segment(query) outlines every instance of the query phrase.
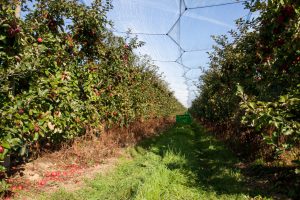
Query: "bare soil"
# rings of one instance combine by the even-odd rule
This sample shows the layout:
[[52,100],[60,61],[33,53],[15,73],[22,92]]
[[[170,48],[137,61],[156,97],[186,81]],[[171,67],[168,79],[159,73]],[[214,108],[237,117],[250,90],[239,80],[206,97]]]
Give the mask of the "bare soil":
[[12,193],[7,195],[6,199],[33,199],[39,192],[53,192],[62,187],[66,190],[70,191],[78,189],[85,184],[85,179],[91,179],[97,174],[102,173],[106,173],[115,167],[118,161],[121,156],[126,156],[125,152],[125,148],[136,144],[143,139],[159,134],[175,123],[174,119],[151,119],[144,121],[138,121],[132,124],[127,128],[123,128],[117,127],[105,130],[99,137],[89,134],[79,138],[75,139],[72,145],[67,145],[58,151],[44,153],[39,157],[31,162],[16,166],[11,167],[11,176],[6,180],[11,184],[10,189]]

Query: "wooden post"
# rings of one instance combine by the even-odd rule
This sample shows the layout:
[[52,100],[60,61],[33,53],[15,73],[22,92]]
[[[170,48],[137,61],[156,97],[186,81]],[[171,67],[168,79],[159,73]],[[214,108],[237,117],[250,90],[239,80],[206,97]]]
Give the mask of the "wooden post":
[[21,10],[21,0],[15,0],[16,9],[15,10],[15,14],[16,18],[20,18]]
[[[18,20],[20,18],[21,12],[21,1],[23,0],[14,0],[15,5],[16,7],[15,12],[15,16]],[[15,81],[13,76],[11,82],[12,93],[13,97],[15,94]]]

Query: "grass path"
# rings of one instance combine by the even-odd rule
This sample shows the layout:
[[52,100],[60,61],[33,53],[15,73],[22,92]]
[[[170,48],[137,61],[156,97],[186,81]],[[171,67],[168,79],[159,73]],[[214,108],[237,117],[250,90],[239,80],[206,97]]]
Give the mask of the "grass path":
[[61,200],[68,199],[97,199],[102,200],[106,199],[117,200],[133,199],[140,200],[165,200],[222,199],[250,199],[254,197],[257,199],[264,199],[259,196],[257,191],[252,191],[243,184],[243,178],[238,169],[233,166],[239,161],[223,145],[204,133],[204,131],[196,124],[181,126],[177,125],[156,138],[148,139],[138,146],[127,151],[134,158],[130,159],[124,158],[120,165],[112,172],[106,175],[99,175],[95,179],[87,181],[86,187],[74,192],[68,192],[61,190],[49,196],[44,196],[43,199],[57,199]]

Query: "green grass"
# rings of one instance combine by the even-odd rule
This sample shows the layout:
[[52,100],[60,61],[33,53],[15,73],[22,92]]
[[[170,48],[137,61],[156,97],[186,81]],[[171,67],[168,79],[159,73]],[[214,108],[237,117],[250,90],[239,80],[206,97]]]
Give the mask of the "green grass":
[[231,152],[226,149],[223,145],[204,133],[204,131],[196,124],[190,125],[177,125],[156,138],[149,139],[134,148],[129,149],[128,152],[132,155],[133,159],[124,159],[118,167],[110,173],[106,175],[99,175],[93,180],[87,181],[87,185],[82,189],[72,193],[61,190],[49,196],[45,196],[41,199],[51,199],[55,200],[76,199],[123,200],[127,199],[146,200],[167,200],[232,199],[249,199],[255,197],[255,199],[261,199],[258,191],[252,191],[244,185],[241,173],[234,166],[238,161]]

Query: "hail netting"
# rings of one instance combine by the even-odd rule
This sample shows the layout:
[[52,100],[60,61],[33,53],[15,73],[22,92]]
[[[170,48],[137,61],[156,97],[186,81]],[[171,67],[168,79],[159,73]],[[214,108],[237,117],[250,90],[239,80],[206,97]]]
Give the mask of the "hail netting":
[[165,80],[169,83],[172,90],[175,90],[175,95],[183,104],[188,106],[196,95],[197,88],[195,84],[199,77],[207,67],[209,60],[207,52],[211,50],[214,43],[211,37],[213,35],[227,34],[229,30],[234,29],[235,25],[235,20],[242,17],[249,18],[248,11],[243,9],[245,1],[225,0],[126,0],[113,0],[114,9],[109,12],[109,17],[114,23],[114,32],[118,35],[125,36],[130,28],[130,34],[138,36],[139,40],[144,41],[145,45],[138,49],[138,53],[150,55],[155,65],[159,66],[159,72],[163,72]]

